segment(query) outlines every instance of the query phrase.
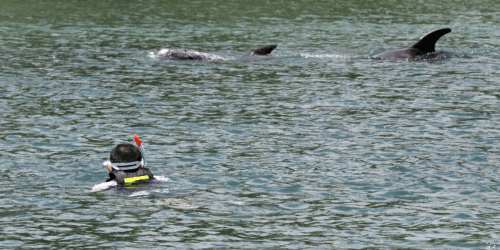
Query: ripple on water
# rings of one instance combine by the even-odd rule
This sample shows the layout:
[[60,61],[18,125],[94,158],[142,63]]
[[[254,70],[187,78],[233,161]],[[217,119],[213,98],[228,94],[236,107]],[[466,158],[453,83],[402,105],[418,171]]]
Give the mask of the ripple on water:
[[[4,110],[0,116],[2,169],[0,200],[0,245],[4,248],[59,248],[117,247],[140,248],[147,244],[153,248],[285,248],[289,249],[374,248],[494,248],[497,241],[499,158],[498,71],[499,45],[495,0],[455,4],[426,1],[411,3],[352,1],[339,2],[275,1],[253,3],[240,1],[182,2],[168,5],[147,0],[140,3],[104,1],[32,2],[17,1],[4,4],[0,21],[1,74],[0,101]],[[132,134],[138,134],[146,145],[149,166],[157,178],[166,176],[160,188],[127,192],[112,190],[90,193],[91,187],[106,180],[107,170],[101,166],[115,144],[132,141]],[[466,54],[473,58],[454,58],[432,63],[349,60],[411,45],[424,33],[448,26],[454,31],[439,40],[437,49]],[[206,62],[159,60],[150,54],[165,48],[196,51],[202,55],[243,56],[258,47],[269,44],[278,44],[271,60],[255,62]]]

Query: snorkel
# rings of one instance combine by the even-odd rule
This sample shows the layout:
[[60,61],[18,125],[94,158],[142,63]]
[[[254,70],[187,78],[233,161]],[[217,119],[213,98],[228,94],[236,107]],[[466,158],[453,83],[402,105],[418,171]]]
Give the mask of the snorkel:
[[109,171],[112,171],[113,169],[118,170],[131,170],[136,169],[140,167],[145,167],[147,166],[146,153],[144,146],[136,134],[134,134],[134,138],[137,145],[140,151],[142,156],[142,160],[140,161],[121,163],[111,163],[111,161],[107,161],[103,162],[103,165],[108,167]]
[[134,138],[137,145],[142,155],[142,167],[146,167],[147,165],[146,152],[144,147],[136,134],[134,134]]

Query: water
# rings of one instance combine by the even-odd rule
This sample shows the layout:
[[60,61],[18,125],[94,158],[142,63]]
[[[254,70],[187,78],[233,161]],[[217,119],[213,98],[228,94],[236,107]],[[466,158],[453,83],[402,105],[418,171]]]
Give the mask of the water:
[[[500,118],[499,103],[500,16],[496,1],[357,1],[93,1],[4,1],[0,15],[0,104],[3,108],[0,117],[1,138],[0,245],[3,249],[130,248],[212,248],[241,249],[422,248],[482,249],[495,248],[499,241]],[[155,175],[169,178],[160,191],[130,195],[118,192],[90,193],[91,187],[106,180],[106,168],[101,165],[115,144],[132,141],[136,133],[147,147],[149,166]],[[351,57],[368,57],[388,50],[408,47],[429,31],[446,27],[453,30],[437,42],[437,49],[472,56],[429,63],[382,61],[350,61]],[[244,56],[258,47],[278,43],[273,60],[250,62],[200,62],[164,61],[149,57],[149,53],[165,49],[183,49],[225,56]]]

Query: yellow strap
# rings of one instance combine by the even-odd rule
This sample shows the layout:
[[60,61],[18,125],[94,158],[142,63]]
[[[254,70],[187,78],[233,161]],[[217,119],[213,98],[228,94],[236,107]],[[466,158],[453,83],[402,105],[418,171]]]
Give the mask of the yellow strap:
[[127,178],[124,179],[125,184],[131,184],[136,181],[143,180],[149,180],[149,176],[147,175],[142,175],[144,176],[140,176]]

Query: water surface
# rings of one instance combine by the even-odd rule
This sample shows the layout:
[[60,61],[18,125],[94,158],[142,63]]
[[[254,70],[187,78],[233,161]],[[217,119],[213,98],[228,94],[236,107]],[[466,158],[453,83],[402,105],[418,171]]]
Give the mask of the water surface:
[[[144,248],[149,248],[306,249],[356,248],[481,249],[497,247],[499,239],[499,208],[500,118],[499,103],[500,15],[495,1],[464,2],[450,1],[271,1],[88,1],[6,1],[0,14],[0,118],[1,138],[0,247],[5,248]],[[138,134],[147,148],[149,167],[155,175],[169,177],[169,181],[148,196],[116,192],[90,193],[91,187],[106,180],[106,168],[101,165],[116,144],[133,141],[133,134]],[[453,30],[437,42],[437,49],[468,55],[473,58],[454,58],[432,63],[356,60],[351,57],[367,57],[389,50],[407,47],[432,30],[446,27]],[[159,60],[148,55],[161,49],[184,49],[226,56],[243,56],[267,44],[278,44],[271,60],[248,62],[202,62]]]

